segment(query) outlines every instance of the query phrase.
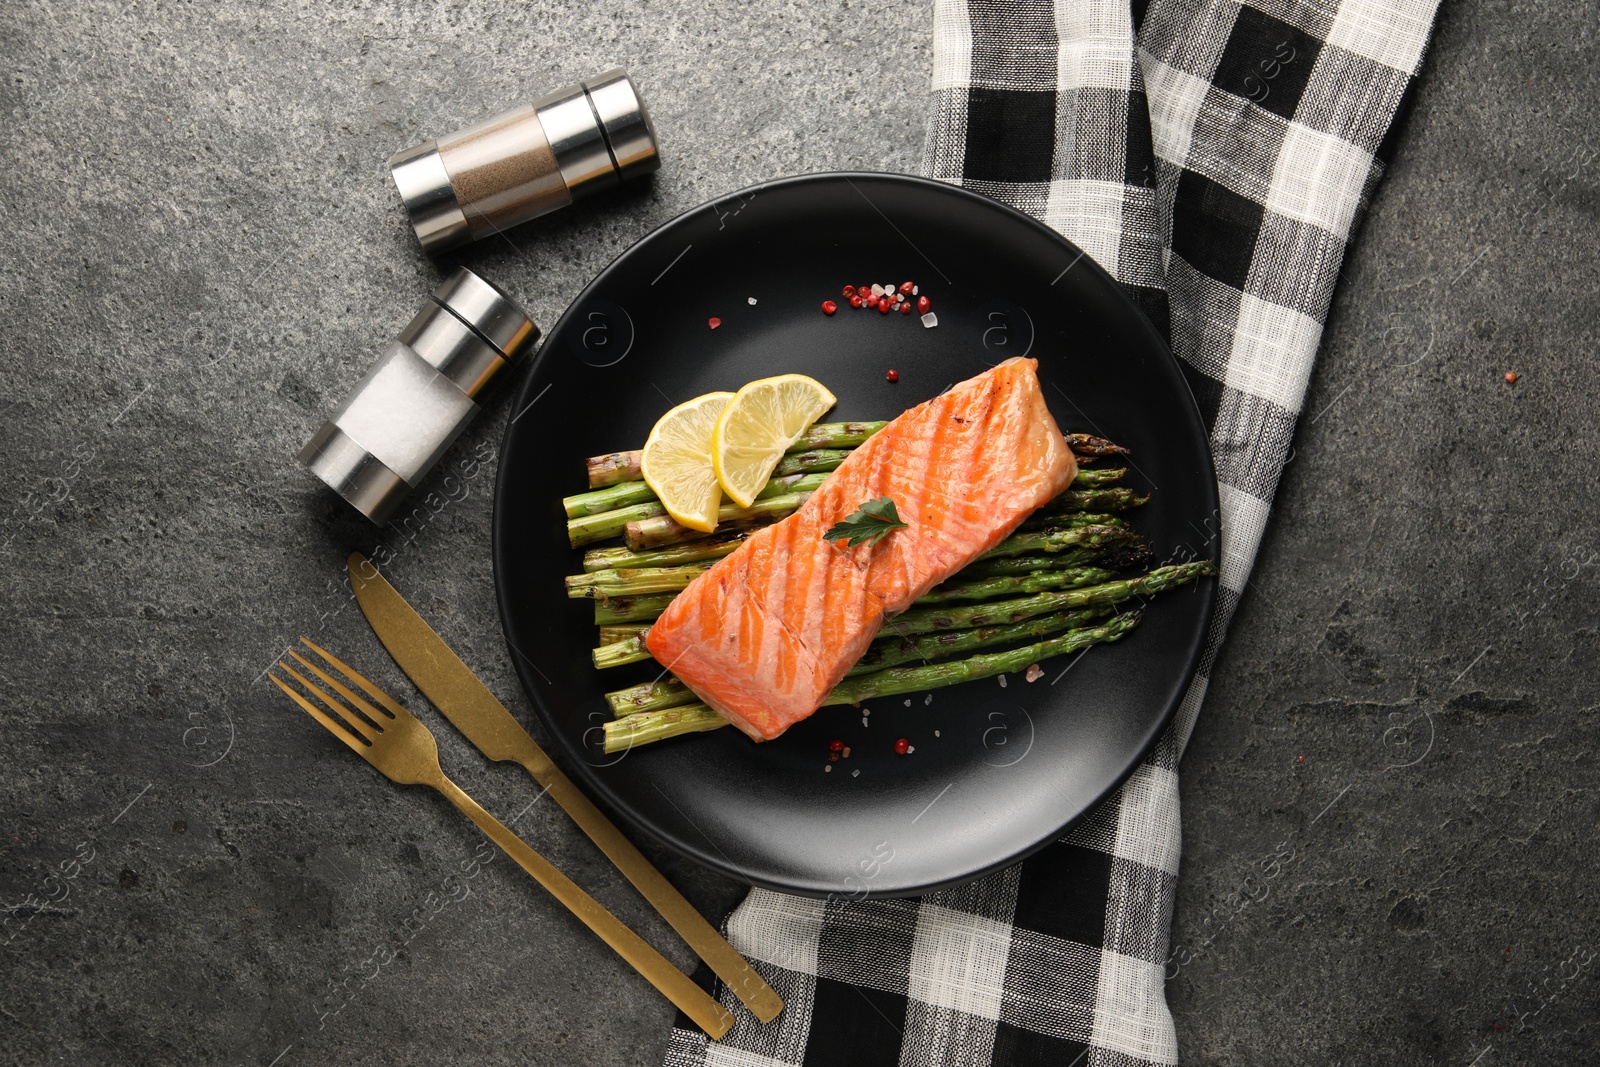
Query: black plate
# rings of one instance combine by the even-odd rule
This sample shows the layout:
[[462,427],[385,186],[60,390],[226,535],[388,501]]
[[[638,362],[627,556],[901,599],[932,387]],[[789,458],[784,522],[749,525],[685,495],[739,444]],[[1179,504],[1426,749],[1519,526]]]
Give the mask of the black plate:
[[[566,760],[586,788],[666,845],[740,880],[800,894],[905,895],[964,880],[1014,861],[1057,836],[1127,776],[1170,718],[1195,669],[1215,598],[1214,579],[1155,599],[1141,626],[1123,642],[1045,664],[1046,675],[1031,685],[1019,674],[914,696],[870,702],[869,727],[852,708],[825,708],[772,742],[757,745],[733,728],[668,741],[613,758],[600,751],[605,691],[656,676],[651,664],[599,673],[591,666],[592,603],[565,598],[562,577],[582,568],[566,542],[559,498],[584,489],[583,457],[641,445],[656,419],[672,404],[772,374],[800,371],[820,379],[840,400],[826,420],[889,418],[1011,355],[1034,355],[1055,417],[1066,431],[1098,432],[1134,449],[1135,484],[1156,493],[1134,520],[1164,558],[1215,558],[1217,490],[1202,422],[1179,368],[1157,334],[1107,274],[1056,233],[1009,207],[942,183],[883,174],[822,174],[770,182],[693,210],[648,235],[615,261],[576,299],[545,342],[511,409],[496,492],[493,555],[502,622],[523,684]],[[851,309],[839,294],[844,283],[914,279],[931,299],[939,325],[925,329],[916,316]],[[833,737],[851,746],[851,757],[826,767]],[[830,298],[845,304],[833,318],[819,309]],[[892,752],[901,736],[916,748],[908,757]]]

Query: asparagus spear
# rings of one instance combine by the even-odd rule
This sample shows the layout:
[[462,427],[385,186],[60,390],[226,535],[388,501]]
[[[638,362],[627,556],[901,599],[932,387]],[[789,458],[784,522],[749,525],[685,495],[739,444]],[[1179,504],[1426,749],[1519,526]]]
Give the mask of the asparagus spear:
[[648,630],[648,626],[639,624],[619,624],[599,627],[599,644],[606,645],[640,637]]
[[[1117,616],[1099,626],[1073,630],[1059,636],[1016,649],[995,653],[981,653],[968,659],[917,667],[892,668],[845,679],[826,698],[823,705],[858,704],[863,700],[927,690],[1021,670],[1034,663],[1101,643],[1116,641],[1137,626],[1141,614],[1132,612]],[[660,711],[631,714],[605,724],[605,751],[611,753],[686,733],[715,729],[728,722],[704,704],[689,704]]]
[[[1016,622],[1049,612],[1116,603],[1133,597],[1154,594],[1215,572],[1211,563],[1200,561],[1157,568],[1145,574],[1074,589],[1039,593],[1021,598],[962,605],[928,604],[925,599],[917,601],[911,609],[891,620],[887,626],[900,635],[991,625],[1003,622]],[[595,602],[595,621],[604,625],[655,619],[666,607],[676,594],[647,594]],[[625,641],[595,649],[596,666],[601,666],[600,652],[616,649],[607,659],[616,659],[624,654]],[[1021,581],[1026,579],[995,579]]]
[[[1126,487],[1108,487],[1066,491],[1040,509],[1040,514],[1055,517],[1050,526],[1062,526],[1097,522],[1101,517],[1097,512],[1126,510],[1148,501]],[[703,539],[711,535],[684,527],[667,516],[666,515],[630,517],[622,528],[628,548],[634,551],[645,551],[667,545]],[[774,508],[757,516],[720,520],[733,522],[776,521],[789,512]],[[569,520],[569,532],[575,524],[606,518],[601,516],[592,519]],[[1046,521],[1035,516],[1027,520],[1030,526]],[[1075,512],[1097,513],[1090,515],[1067,514]],[[620,511],[604,515],[622,515]]]
[[1120,481],[1127,473],[1127,468],[1106,468],[1102,469],[1082,469],[1078,470],[1070,487],[1076,489],[1084,489],[1108,486]]
[[732,553],[743,540],[743,532],[730,538],[673,545],[643,552],[635,552],[625,547],[589,549],[583,557],[583,570],[591,572],[610,569],[672,566],[717,559]]
[[[909,611],[889,621],[884,639],[899,640],[918,634],[1019,622],[1066,607],[1054,599],[1060,593],[1043,593],[1027,597],[992,603],[949,607],[934,607],[920,611]],[[605,669],[648,660],[652,657],[645,644],[646,630],[637,636],[616,642],[603,643],[592,651],[595,667]],[[597,622],[604,608],[609,620],[611,613],[635,615],[637,619],[653,618],[670,602],[671,596],[616,598],[606,605],[596,604]]]
[[641,713],[614,720],[605,724],[604,751],[608,753],[618,752],[647,743],[696,732],[704,732],[731,725],[728,721],[704,704],[692,703],[655,712]]
[[711,563],[658,568],[632,568],[600,571],[569,576],[565,580],[568,597],[597,599],[653,593],[681,591],[693,580],[710,568]]
[[[883,421],[817,424],[809,428],[787,451],[793,453],[815,450],[857,447],[888,423]],[[642,479],[639,450],[634,450],[593,457],[586,461],[590,487],[595,488]],[[1073,452],[1082,460],[1130,455],[1129,451],[1103,438],[1088,434],[1068,434],[1066,440]]]
[[[607,599],[612,597],[676,591],[680,591],[710,567],[709,561],[656,567],[628,567],[601,569],[566,577],[565,584],[569,598]],[[1060,577],[1106,553],[1103,549],[1088,548],[1078,553],[1064,552],[1054,556],[1027,556],[995,559],[972,564],[929,594],[929,600],[986,598],[1009,590],[998,588],[982,590],[974,596],[934,596],[955,588],[955,582],[970,584],[980,579],[1020,577],[1046,571],[1059,576],[1042,582],[1035,591],[1057,584],[1073,584],[1071,577]],[[1109,571],[1095,571],[1094,581],[1107,580],[1111,575]]]
[[[628,521],[622,528],[625,544],[631,551],[644,552],[670,545],[701,540],[713,535],[693,530],[678,523],[668,515]],[[794,512],[811,493],[803,492],[758,501],[748,509],[740,509],[732,505],[725,505],[719,510],[718,531],[726,524],[738,528],[775,522]]]
[[[590,572],[614,569],[664,567],[717,559],[732,553],[744,539],[747,530],[730,530],[717,540],[670,543],[658,548],[635,551],[626,547],[594,548],[586,551],[583,558],[583,569]],[[1125,526],[1126,522],[1120,516],[1098,513],[1070,513],[1040,518],[1037,523],[1032,519],[1023,525],[1025,530],[1043,527],[1057,528],[1088,525]],[[1057,560],[1053,566],[1072,565],[1088,561],[1089,557],[1074,560]],[[1014,569],[1003,573],[1021,573]]]
[[568,519],[602,513],[636,504],[659,500],[656,494],[643,480],[620,483],[565,497],[561,500]]
[[1140,542],[1140,537],[1128,528],[1119,526],[1091,525],[1034,531],[1021,531],[1004,540],[977,558],[981,560],[1020,555],[1033,552],[1057,553],[1070,548],[1090,547],[1094,548],[1117,547]]
[[[789,454],[821,449],[849,448],[858,446],[886,425],[885,421],[822,423],[811,426],[788,449]],[[641,480],[640,451],[635,450],[592,457],[587,461],[589,484],[593,489],[622,482]]]
[[638,712],[658,711],[694,702],[695,694],[681,681],[672,675],[664,679],[640,684],[604,694],[612,710],[613,718]]
[[905,636],[895,633],[880,637],[847,673],[847,677],[915,661],[926,663],[943,656],[1018,640],[1038,638],[1062,630],[1079,628],[1112,612],[1108,607],[1096,606],[1072,611],[1054,613],[1010,624]]
[[1096,458],[1117,456],[1126,456],[1132,453],[1128,450],[1106,439],[1088,434],[1068,434],[1067,439],[1069,446],[1075,454]]
[[[810,474],[774,479],[759,492],[757,502],[746,510],[727,503],[719,509],[719,522],[736,522],[751,518],[780,517],[797,509],[807,496],[821,484],[825,474]],[[574,547],[622,534],[630,524],[659,519],[680,530],[686,530],[669,517],[664,506],[654,500],[609,511],[568,520],[569,543]],[[687,531],[699,537],[710,536],[696,531]]]
[[996,597],[1018,593],[1031,593],[1064,588],[1076,588],[1104,583],[1115,577],[1114,571],[1096,567],[1077,567],[1025,575],[999,576],[961,580],[949,580],[925,594],[917,603],[922,604],[936,604],[962,600],[988,600]]
[[[906,637],[895,635],[879,637],[846,676],[873,672],[904,663],[919,661],[926,663],[937,658],[1018,640],[1033,639],[1063,630],[1080,627],[1108,613],[1110,609],[1093,608],[1072,612],[1057,613],[1016,624]],[[607,693],[606,698],[615,716],[658,710],[693,702],[696,695],[679,679],[670,676],[663,680],[648,682]]]
[[595,667],[601,670],[646,661],[652,658],[644,640],[649,631],[647,627],[635,636],[612,642],[603,642],[592,650],[592,657]]
[[1092,563],[1109,570],[1126,570],[1148,566],[1153,561],[1153,553],[1142,539],[1135,537],[1126,542],[1102,548],[1080,548],[1063,551],[1053,556],[999,557],[972,563],[957,576],[966,579],[1008,574],[1031,573],[1041,570],[1068,568]]
[[594,601],[594,621],[601,625],[648,621],[655,620],[675,597],[676,593],[662,593],[612,597],[608,599]]
[[[925,595],[920,602],[937,603],[953,600],[989,599],[1013,593],[1096,584],[1115,577],[1112,571],[1091,567],[1053,569],[1040,574],[998,575],[972,578],[963,574],[955,577],[968,580],[948,581]],[[691,564],[674,567],[616,569],[569,576],[565,580],[568,598],[608,599],[654,593],[681,591],[709,568],[710,564]]]
[[[896,618],[892,624],[899,633],[923,632],[927,629],[945,629],[984,624],[1005,618],[1008,611],[1023,610],[1009,605],[1025,605],[1029,615],[1056,609],[1048,600],[1040,610],[1031,610],[1031,601],[1004,601],[960,608],[942,609],[932,606],[947,598],[931,593],[916,602],[914,609]],[[675,592],[622,594],[595,600],[594,621],[602,625],[648,621],[659,616],[675,596]],[[1106,543],[1116,543],[1134,536],[1129,531],[1116,528],[1087,527],[1039,534],[1016,535],[990,552],[1002,550],[1011,540],[1023,545],[1034,545],[1044,551],[1055,551],[1049,546],[1078,544],[1098,547]],[[985,580],[989,596],[1026,591],[1030,579],[1024,576],[1004,576]],[[1163,568],[1136,579],[1102,583],[1069,593],[1041,594],[1062,596],[1108,590],[1115,594],[1130,582],[1161,580],[1155,577],[1172,568]],[[931,621],[942,618],[962,619],[975,612],[980,617],[969,622],[954,621],[946,623]],[[1027,615],[1011,615],[1009,621],[1015,621]],[[1077,603],[1062,603],[1059,607],[1081,606]],[[1107,530],[1114,538],[1099,533]]]
[[1149,495],[1141,496],[1130,488],[1113,486],[1104,488],[1070,489],[1045,504],[1039,511],[1045,514],[1056,514],[1075,511],[1122,511],[1143,505],[1149,500]]
[[1043,529],[1059,529],[1071,527],[1092,525],[1115,526],[1128,526],[1127,522],[1119,516],[1105,513],[1087,512],[1079,512],[1049,513],[1040,511],[1033,514],[1017,528],[1022,531],[1031,531]]
[[[1001,602],[913,611],[900,615],[888,623],[888,638],[902,638],[917,634],[1020,621],[1051,611],[1057,605],[1048,598],[1059,594],[1047,593]],[[628,598],[614,598],[607,604],[595,604],[596,620],[601,621],[602,611],[608,621],[614,616],[631,616],[636,619],[654,619],[670,601],[672,596],[643,596]],[[619,642],[603,644],[592,651],[595,667],[602,669],[648,660],[652,657],[645,644],[646,631],[637,637]]]
[[[563,507],[568,518],[596,515],[636,504],[658,501],[657,495],[643,480],[620,483],[563,498]],[[784,456],[774,471],[773,478],[778,479],[810,473],[824,473],[834,470],[849,452],[841,449],[818,449]],[[771,491],[770,496],[788,490],[780,488]]]
[[[563,507],[568,518],[591,516],[641,503],[656,501],[657,495],[643,480],[621,482],[563,498]],[[825,473],[836,469],[850,453],[850,449],[814,449],[809,451],[785,455],[772,473],[775,478],[811,473]],[[1079,470],[1072,483],[1073,488],[1084,489],[1108,486],[1121,480],[1127,473],[1126,468],[1113,469]]]
[[858,704],[864,700],[937,688],[1024,669],[1041,660],[1087,647],[1093,644],[1117,640],[1138,625],[1142,613],[1136,610],[1115,616],[1096,626],[1079,629],[1020,648],[993,653],[982,653],[964,660],[907,667],[898,667],[847,678],[832,690],[825,701],[827,705]]
[[896,633],[903,635],[1020,621],[1050,612],[1114,604],[1134,597],[1152,594],[1182,585],[1215,571],[1213,564],[1203,561],[1158,568],[1140,576],[1108,582],[1084,588],[1042,593],[1016,599],[965,605],[915,606],[888,623]]
[[651,500],[597,514],[569,519],[567,525],[570,546],[575,547],[616,536],[623,530],[627,522],[664,514],[666,509],[657,501]]
[[1082,565],[1097,561],[1110,555],[1104,549],[1087,548],[1063,552],[1052,556],[1027,556],[1001,557],[973,562],[952,577],[962,580],[1014,575],[1023,575]]
[[[1088,526],[1056,530],[1018,533],[1000,543],[979,559],[985,560],[1034,552],[1059,553],[1068,549],[1124,549],[1142,547],[1142,540],[1131,530],[1121,527]],[[595,604],[595,621],[601,625],[651,620],[659,615],[671,601],[674,593],[651,593],[624,594],[614,586],[617,595],[607,594],[610,599]],[[607,659],[614,659],[625,651],[619,648]],[[617,660],[605,665],[617,665],[628,660]],[[597,654],[596,665],[603,666]]]
[[588,483],[591,488],[598,488],[629,481],[642,480],[642,471],[640,466],[641,454],[639,450],[632,450],[591,457],[586,460]]
[[851,449],[835,448],[819,448],[801,452],[790,452],[780,460],[774,471],[774,477],[799,473],[826,472],[836,469],[850,453]]

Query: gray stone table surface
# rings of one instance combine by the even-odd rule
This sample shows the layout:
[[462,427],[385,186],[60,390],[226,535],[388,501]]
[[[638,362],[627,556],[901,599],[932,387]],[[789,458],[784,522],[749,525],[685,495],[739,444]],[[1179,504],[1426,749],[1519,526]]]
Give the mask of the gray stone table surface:
[[[393,150],[617,63],[631,68],[651,102],[668,162],[654,181],[528,226],[460,257],[514,292],[546,326],[600,268],[650,228],[703,201],[764,178],[829,169],[916,170],[928,103],[930,12],[923,4],[672,5],[653,3],[400,5],[35,3],[10,4],[0,39],[0,273],[0,581],[0,813],[0,1061],[21,1064],[656,1064],[671,1009],[503,859],[473,867],[478,838],[441,799],[388,786],[285,705],[262,672],[300,632],[348,651],[405,699],[416,696],[370,636],[339,581],[348,550],[388,548],[395,580],[514,709],[528,714],[501,640],[489,570],[491,484],[506,405],[494,406],[451,452],[448,503],[404,530],[367,525],[293,463],[292,455],[439,277],[408,233],[383,165]],[[1595,17],[1583,5],[1448,5],[1394,166],[1348,261],[1274,519],[1183,769],[1184,855],[1168,990],[1186,1063],[1593,1063],[1600,1038],[1595,926],[1600,565],[1597,334]],[[552,806],[529,809],[518,826],[646,937],[671,947],[671,935]],[[442,732],[446,763],[492,810],[522,810],[531,792],[519,769],[487,765]],[[721,916],[742,888],[669,855],[651,852],[708,916]]]

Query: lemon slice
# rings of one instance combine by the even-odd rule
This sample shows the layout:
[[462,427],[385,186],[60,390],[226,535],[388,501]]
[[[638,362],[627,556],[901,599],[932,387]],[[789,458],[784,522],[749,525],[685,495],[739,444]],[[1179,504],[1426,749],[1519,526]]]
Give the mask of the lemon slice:
[[719,415],[735,394],[727,392],[712,392],[671,408],[654,426],[642,450],[641,467],[644,479],[676,522],[695,530],[711,533],[717,523],[721,492],[711,453],[713,432]]
[[837,398],[816,380],[800,374],[788,374],[749,382],[727,404],[717,419],[711,449],[716,477],[727,496],[741,507],[749,507],[767,482],[784,453],[815,420],[835,404]]

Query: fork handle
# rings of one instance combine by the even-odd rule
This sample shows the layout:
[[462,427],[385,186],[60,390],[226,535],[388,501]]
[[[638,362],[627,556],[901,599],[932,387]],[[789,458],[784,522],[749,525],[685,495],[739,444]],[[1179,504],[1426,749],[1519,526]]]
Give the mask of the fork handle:
[[722,1037],[734,1022],[731,1013],[573,881],[547,861],[443,774],[433,786],[477,825],[497,845],[677,1007],[714,1039]]

